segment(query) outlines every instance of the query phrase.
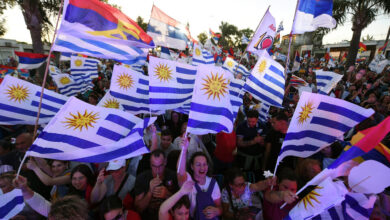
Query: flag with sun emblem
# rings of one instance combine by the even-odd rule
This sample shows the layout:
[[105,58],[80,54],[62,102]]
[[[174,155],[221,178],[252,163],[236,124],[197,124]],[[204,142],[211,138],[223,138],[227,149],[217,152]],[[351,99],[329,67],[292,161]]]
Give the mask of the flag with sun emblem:
[[278,107],[282,107],[283,98],[284,98],[285,81],[284,70],[283,66],[268,56],[267,52],[264,52],[264,55],[260,57],[252,71],[251,75],[247,78],[246,83],[244,86],[244,90],[245,90],[252,94],[253,97],[261,101],[270,105]]
[[284,218],[285,220],[300,219],[308,219],[321,213],[339,204],[343,201],[345,196],[349,192],[342,181],[333,182],[331,178],[327,178],[317,186],[303,198],[299,201],[295,207],[290,211],[288,216]]
[[367,109],[346,101],[324,95],[306,92],[303,92],[299,100],[291,121],[277,161],[278,163],[287,156],[308,157],[334,142],[338,138],[342,138],[344,133],[348,131],[362,121],[371,116],[375,111],[371,109]]
[[229,88],[230,81],[232,80],[232,74],[223,70],[221,67],[213,67],[202,65],[198,68],[198,72],[196,76],[195,85],[190,109],[187,132],[194,134],[201,135],[209,133],[217,133],[221,131],[231,133],[233,129],[233,112],[230,99]]
[[113,71],[110,87],[110,94],[114,97],[119,100],[120,104],[123,106],[124,110],[136,115],[142,113],[149,113],[149,77],[142,74],[124,66],[125,65],[115,65]]
[[123,106],[120,104],[119,100],[114,97],[110,94],[110,90],[108,90],[101,100],[99,102],[97,105],[98,106],[108,108],[112,108],[117,109],[124,110]]
[[276,32],[276,24],[275,19],[272,15],[269,10],[267,10],[258,27],[253,36],[251,41],[247,47],[247,51],[254,52],[254,53],[261,52],[271,47],[272,47],[274,39]]
[[214,60],[214,56],[212,55],[207,51],[203,49],[202,49],[201,45],[197,44],[194,44],[192,60],[192,64],[196,66],[202,64],[210,64],[214,65],[215,64]]
[[82,93],[91,88],[91,85],[90,80],[87,76],[87,79],[82,78],[81,76],[79,77],[67,74],[56,74],[58,75],[53,75],[52,77],[57,86],[59,90],[59,93],[68,96],[74,96],[80,93]]
[[82,57],[78,56],[71,56],[71,74],[77,76],[88,76],[92,79],[93,78],[97,78],[98,76],[98,66],[97,66],[99,62],[98,60],[91,58]]
[[179,108],[191,102],[197,68],[187,64],[183,64],[173,61],[152,57],[150,57],[150,62],[148,66],[149,80],[149,93],[150,109],[155,111],[162,110],[166,110]]
[[61,72],[58,67],[54,66],[55,65],[50,65],[49,68],[49,72],[50,76],[55,76],[53,75],[61,74]]
[[[91,105],[75,98],[71,97],[44,129],[27,152],[27,155],[44,158],[97,163],[115,160],[116,159],[125,159],[148,152],[142,138],[145,121],[129,113],[116,109],[109,109]],[[153,123],[156,118],[146,120],[147,124]]]
[[232,73],[234,73],[238,64],[236,61],[229,57],[226,57],[226,58],[222,66],[223,69],[227,70]]
[[234,118],[233,122],[236,118],[240,107],[243,103],[243,99],[244,93],[242,90],[243,86],[245,83],[245,81],[240,79],[232,79],[229,85],[229,91],[232,108]]
[[315,72],[316,74],[317,88],[320,94],[329,94],[330,91],[336,86],[338,82],[342,79],[343,75],[338,74],[330,71],[316,70]]
[[[0,124],[12,125],[19,124],[28,124],[32,125],[35,124],[37,115],[41,92],[41,87],[20,79],[7,75],[4,79],[0,86]],[[45,89],[42,102],[42,106],[39,120],[39,124],[48,123],[65,103],[68,98],[67,96],[61,95],[52,91]]]
[[239,73],[240,73],[245,77],[249,76],[250,75],[250,71],[244,66],[245,65],[239,64],[237,71]]

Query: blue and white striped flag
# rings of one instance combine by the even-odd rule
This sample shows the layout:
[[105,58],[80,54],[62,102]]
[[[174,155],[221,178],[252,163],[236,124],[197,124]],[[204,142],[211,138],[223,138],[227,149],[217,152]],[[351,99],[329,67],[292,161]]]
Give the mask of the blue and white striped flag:
[[[97,163],[109,161],[117,159],[126,159],[132,156],[147,153],[148,149],[145,146],[142,138],[145,121],[129,113],[116,109],[111,109],[94,106],[79,100],[72,96],[44,129],[27,152],[27,155],[36,157],[85,162],[93,162]],[[152,122],[157,118],[153,118]]]
[[240,73],[245,77],[249,76],[250,75],[250,71],[244,66],[245,65],[239,64],[237,71],[239,73]]
[[244,86],[244,90],[245,90],[252,94],[253,97],[261,101],[270,105],[278,107],[282,107],[283,97],[284,99],[285,80],[284,71],[284,67],[266,54],[260,57],[252,71],[251,75],[247,78],[246,83]]
[[242,35],[241,42],[241,44],[249,44],[249,39],[244,35]]
[[71,59],[72,53],[66,52],[62,52],[60,56],[60,61],[70,61]]
[[0,195],[0,219],[10,219],[16,215],[23,210],[24,206],[24,201],[22,193],[23,192],[19,189],[15,189],[5,194]]
[[[19,124],[27,124],[31,125],[35,124],[38,111],[39,101],[40,101],[41,87],[23,80],[18,79],[7,74],[0,85],[0,124],[12,125]],[[47,123],[51,120],[68,98],[67,96],[61,95],[52,91],[45,89],[42,101],[42,106],[39,120],[39,124]]]
[[49,68],[49,72],[50,76],[55,76],[53,75],[61,74],[61,72],[58,67],[54,66],[55,65],[50,65]]
[[232,79],[229,85],[229,91],[232,108],[234,118],[233,122],[236,118],[240,107],[243,103],[244,90],[243,92],[242,90],[243,86],[245,83],[245,81],[240,79]]
[[124,66],[125,65],[115,65],[113,71],[110,88],[110,94],[114,97],[119,100],[120,104],[122,104],[124,110],[129,112],[135,115],[143,113],[149,113],[149,77],[142,74]]
[[347,220],[351,219],[368,220],[370,217],[376,200],[376,196],[372,195],[367,198],[367,196],[361,193],[355,193],[351,192],[346,195],[344,201],[340,205],[333,207],[322,213],[312,218],[312,220]]
[[161,46],[160,57],[161,58],[165,59],[172,60],[172,55],[171,57],[170,49],[166,47]]
[[338,138],[343,137],[343,134],[365,119],[371,116],[375,111],[371,109],[366,109],[352,103],[339,99],[323,95],[313,93],[303,92],[300,98],[291,121],[277,161],[278,163],[287,156],[308,157],[334,142]]
[[98,66],[97,66],[99,62],[98,60],[92,58],[88,58],[77,56],[71,56],[71,74],[77,76],[83,76],[87,75],[88,76],[92,79],[93,78],[97,78],[98,76]]
[[182,107],[186,104],[190,104],[191,100],[197,71],[195,67],[186,64],[182,64],[174,61],[152,57],[150,57],[150,62],[148,66],[149,80],[149,103],[151,111],[166,110],[170,110]]
[[226,57],[226,58],[222,66],[223,69],[227,70],[232,73],[234,74],[235,71],[238,64],[236,61],[229,57]]
[[205,64],[210,64],[214,65],[215,64],[213,55],[207,51],[203,49],[202,48],[199,44],[194,44],[192,60],[192,64],[196,66],[198,65]]
[[232,79],[232,74],[225,71],[220,67],[201,65],[198,69],[196,77],[194,90],[192,98],[191,107],[188,123],[187,132],[194,134],[201,135],[211,133],[217,133],[221,131],[231,133],[233,129],[233,112],[230,100],[229,87],[230,82]]
[[318,93],[323,94],[329,94],[330,91],[336,86],[338,82],[342,79],[343,75],[338,74],[330,71],[316,70],[315,73],[316,73],[316,77]]
[[264,123],[268,122],[269,117],[269,113],[270,105],[269,105],[265,103],[260,103],[260,105],[258,109],[257,109],[259,113],[259,119]]
[[111,95],[110,92],[110,90],[108,90],[101,100],[99,102],[97,105],[98,106],[108,108],[112,108],[117,109],[124,110],[123,106],[121,105],[119,100]]
[[56,74],[58,75],[53,75],[52,77],[58,88],[60,94],[68,96],[74,96],[80,93],[82,93],[86,91],[91,88],[92,88],[92,84],[90,78],[87,76],[75,76],[67,74]]

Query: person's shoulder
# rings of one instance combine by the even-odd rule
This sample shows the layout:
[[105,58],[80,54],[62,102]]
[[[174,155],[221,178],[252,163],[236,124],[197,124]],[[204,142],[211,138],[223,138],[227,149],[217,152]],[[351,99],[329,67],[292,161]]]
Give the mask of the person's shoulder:
[[137,181],[138,179],[140,180],[147,179],[151,179],[153,176],[151,170],[146,170],[142,172],[136,176]]

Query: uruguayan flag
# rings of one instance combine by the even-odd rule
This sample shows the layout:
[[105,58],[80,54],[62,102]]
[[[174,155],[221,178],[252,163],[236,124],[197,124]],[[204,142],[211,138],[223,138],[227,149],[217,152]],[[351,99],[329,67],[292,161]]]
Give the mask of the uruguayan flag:
[[50,65],[49,68],[49,72],[50,76],[55,76],[53,75],[61,74],[61,72],[58,67],[54,66],[55,65]]
[[236,68],[238,64],[236,61],[229,57],[226,57],[226,58],[222,66],[223,69],[227,70],[232,73],[235,73],[236,69]]
[[320,0],[322,1],[314,0],[300,0],[296,13],[294,23],[292,29],[292,34],[301,34],[305,32],[311,32],[315,30],[319,27],[323,27],[333,29],[336,25],[336,21],[332,16],[333,4],[333,0]]
[[199,44],[194,44],[192,62],[192,64],[196,66],[202,64],[215,64],[213,55],[209,53],[209,52],[203,49],[202,48]]
[[[9,75],[6,75],[3,81],[0,85],[0,124],[14,125],[17,124],[28,124],[32,125],[35,124],[37,115],[41,92],[41,87],[23,80],[18,79]],[[50,121],[66,101],[69,98],[49,90],[45,89],[42,101],[42,106],[39,120],[39,124],[46,123]]]
[[342,79],[343,75],[338,74],[334,72],[320,70],[316,70],[315,72],[316,74],[317,88],[320,94],[327,94],[336,86],[338,82]]
[[241,44],[248,44],[249,43],[249,39],[244,35],[242,35],[241,42]]
[[187,132],[194,134],[201,135],[211,133],[217,133],[221,131],[231,133],[233,129],[233,112],[229,92],[229,84],[232,79],[232,74],[221,69],[223,68],[211,66],[201,65],[198,69],[196,77],[194,90],[192,98],[191,107],[188,123]]
[[348,191],[343,182],[341,181],[333,182],[331,178],[327,178],[317,186],[303,198],[299,201],[295,207],[289,212],[288,216],[284,218],[284,220],[303,219],[308,219],[321,213],[327,210],[332,207],[339,205],[343,200]]
[[121,105],[119,100],[111,95],[110,92],[110,90],[108,90],[101,100],[99,102],[97,105],[98,106],[108,108],[112,108],[117,109],[124,110],[123,106]]
[[250,71],[244,66],[245,65],[239,64],[237,71],[239,73],[240,73],[245,77],[249,76],[250,75]]
[[149,77],[142,74],[133,70],[122,65],[115,65],[113,71],[110,88],[110,93],[113,97],[117,98],[122,105],[124,110],[136,115],[142,113],[149,113]]
[[95,59],[82,57],[78,56],[72,56],[71,59],[71,74],[77,76],[81,76],[85,75],[89,76],[92,80],[92,78],[97,78],[98,76],[98,69],[97,64],[98,66],[99,61]]
[[0,195],[0,219],[10,219],[16,215],[21,211],[23,210],[24,206],[24,201],[22,193],[23,192],[19,189],[15,189],[5,194]]
[[240,79],[232,79],[229,85],[229,91],[232,108],[234,119],[234,121],[236,117],[240,107],[243,103],[243,99],[244,93],[242,90],[243,86],[245,83],[246,82]]
[[271,57],[265,55],[261,56],[253,69],[251,75],[247,78],[246,83],[243,88],[254,96],[253,97],[261,101],[270,105],[278,107],[282,107],[282,105],[284,94],[285,78],[284,73],[284,69],[278,62],[274,61]]
[[257,107],[257,109],[259,113],[259,119],[264,123],[268,122],[269,117],[269,113],[270,105],[269,105],[265,103],[261,103],[259,107],[258,109]]
[[375,112],[371,109],[366,109],[346,101],[339,99],[330,97],[325,95],[303,92],[300,98],[291,121],[277,161],[279,162],[287,156],[308,157],[334,142],[338,138],[343,137],[343,134],[365,119],[371,116]]
[[70,61],[71,59],[72,53],[62,52],[60,57],[60,61]]
[[172,55],[171,57],[170,49],[166,47],[161,46],[160,57],[161,58],[165,59],[172,60]]
[[376,200],[376,196],[372,195],[368,197],[361,193],[356,193],[350,192],[345,196],[345,200],[339,205],[331,208],[324,212],[312,218],[312,220],[344,220],[351,219],[368,220],[370,217]]
[[56,74],[58,75],[53,75],[52,77],[58,88],[59,89],[59,93],[68,96],[74,96],[80,93],[82,93],[91,88],[91,85],[90,80],[88,76],[75,76],[67,74]]
[[173,61],[152,57],[150,57],[150,62],[148,66],[149,80],[149,99],[150,109],[154,111],[174,109],[182,107],[186,104],[190,104],[191,100],[195,81],[196,71],[197,73],[196,67],[189,65],[183,64]]
[[111,109],[94,106],[81,101],[72,96],[44,129],[27,152],[27,155],[36,157],[85,162],[93,162],[97,163],[109,161],[117,159],[126,159],[132,156],[148,152],[143,142],[142,137],[145,121],[129,113],[116,109]]

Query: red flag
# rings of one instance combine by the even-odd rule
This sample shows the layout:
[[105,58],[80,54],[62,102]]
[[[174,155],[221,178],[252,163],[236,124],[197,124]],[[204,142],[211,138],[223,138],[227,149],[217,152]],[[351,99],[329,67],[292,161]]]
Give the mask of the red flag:
[[385,48],[386,49],[388,42],[387,42],[383,45],[385,46],[383,46],[378,49],[378,53],[380,53],[384,52]]
[[367,49],[366,45],[361,42],[359,42],[359,53],[363,53],[362,52],[367,50]]

